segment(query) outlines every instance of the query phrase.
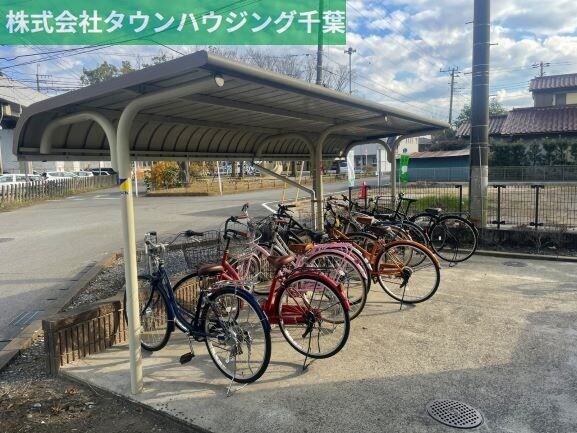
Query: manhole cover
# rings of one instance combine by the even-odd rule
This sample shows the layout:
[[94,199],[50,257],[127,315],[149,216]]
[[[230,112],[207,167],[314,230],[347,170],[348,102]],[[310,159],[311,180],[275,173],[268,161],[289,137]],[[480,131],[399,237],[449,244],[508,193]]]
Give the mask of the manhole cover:
[[525,267],[529,266],[527,264],[523,262],[513,261],[506,261],[508,262],[503,262],[503,265],[511,267]]
[[14,240],[14,238],[4,238],[0,237],[0,243],[7,242]]
[[435,400],[428,403],[426,408],[428,413],[432,418],[445,425],[452,427],[466,429],[474,428],[478,426],[484,421],[479,411],[468,405],[459,401],[443,399],[444,400]]

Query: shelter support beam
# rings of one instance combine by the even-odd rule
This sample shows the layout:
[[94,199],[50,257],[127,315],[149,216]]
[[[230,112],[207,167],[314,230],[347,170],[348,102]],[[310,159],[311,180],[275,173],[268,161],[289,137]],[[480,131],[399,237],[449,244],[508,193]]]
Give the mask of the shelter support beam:
[[302,185],[286,176],[275,173],[275,172],[264,167],[263,166],[253,162],[252,165],[259,168],[262,172],[283,181],[292,186],[305,192],[309,194],[311,198],[311,208],[312,214],[314,217],[315,205],[315,191],[312,189]]
[[52,139],[54,131],[61,126],[79,123],[86,121],[94,121],[103,129],[110,147],[110,155],[112,168],[116,171],[118,171],[116,142],[117,144],[116,134],[116,130],[110,121],[104,115],[95,112],[87,111],[61,117],[54,120],[44,129],[41,139],[40,148],[40,154],[50,154],[52,150]]
[[132,100],[124,109],[119,120],[117,134],[117,152],[120,186],[122,197],[122,215],[124,243],[125,274],[127,297],[127,303],[126,308],[128,320],[128,334],[130,358],[131,390],[133,394],[141,393],[143,386],[143,381],[140,344],[140,321],[138,307],[136,248],[132,187],[130,179],[131,169],[130,146],[129,138],[133,122],[139,111],[145,108],[179,98],[189,94],[216,86],[220,87],[224,85],[224,79],[220,76],[209,76],[187,84],[149,93]]
[[313,186],[317,197],[316,204],[316,227],[321,230],[324,226],[323,217],[323,200],[324,190],[322,180],[322,169],[323,149],[324,143],[329,136],[336,132],[350,128],[358,127],[378,123],[386,123],[388,120],[386,115],[334,125],[324,130],[320,135],[316,143],[313,161],[314,165],[314,171]]
[[397,182],[397,177],[396,154],[399,145],[404,139],[418,137],[422,136],[424,132],[417,132],[415,133],[408,134],[397,136],[388,147],[388,158],[391,165],[390,179],[391,187],[391,197],[392,203],[396,203],[397,189],[398,191]]

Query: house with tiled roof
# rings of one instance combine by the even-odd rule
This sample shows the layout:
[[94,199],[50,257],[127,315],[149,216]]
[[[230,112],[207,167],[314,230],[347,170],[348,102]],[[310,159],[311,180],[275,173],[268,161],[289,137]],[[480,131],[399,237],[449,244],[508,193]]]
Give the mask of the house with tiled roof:
[[[492,137],[498,137],[511,140],[543,138],[558,138],[577,137],[577,74],[570,74],[538,77],[531,80],[529,90],[531,91],[534,103],[534,107],[520,108],[510,110],[506,116],[490,116],[489,134]],[[470,123],[466,122],[457,129],[457,137],[470,137]]]

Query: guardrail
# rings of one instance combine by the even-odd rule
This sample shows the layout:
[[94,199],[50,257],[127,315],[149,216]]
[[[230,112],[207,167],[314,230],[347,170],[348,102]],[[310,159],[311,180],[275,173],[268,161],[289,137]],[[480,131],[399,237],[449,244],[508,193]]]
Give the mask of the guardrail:
[[0,205],[16,203],[23,203],[29,201],[56,198],[97,189],[112,187],[117,184],[117,175],[112,176],[100,176],[76,178],[51,180],[34,181],[26,183],[7,185],[0,185]]

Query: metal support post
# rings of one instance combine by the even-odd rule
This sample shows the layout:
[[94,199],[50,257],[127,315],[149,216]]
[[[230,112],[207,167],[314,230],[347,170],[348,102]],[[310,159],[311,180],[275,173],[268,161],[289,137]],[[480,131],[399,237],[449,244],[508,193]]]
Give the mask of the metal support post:
[[196,81],[176,87],[149,93],[132,100],[123,110],[118,123],[117,138],[117,146],[120,190],[122,195],[122,217],[124,240],[124,249],[126,292],[126,308],[128,323],[128,333],[131,381],[131,390],[133,394],[141,393],[143,386],[143,377],[141,361],[140,336],[140,320],[138,308],[137,273],[135,227],[132,193],[130,147],[129,138],[133,122],[140,110],[144,108],[175,99],[215,85],[221,88],[224,84],[224,79],[219,76],[213,76],[200,79]]
[[500,230],[500,226],[506,222],[501,219],[501,189],[506,188],[506,185],[492,185],[494,186],[492,187],[497,189],[497,219],[490,222],[497,225],[497,229]]
[[462,185],[455,185],[455,188],[459,189],[459,215],[462,215],[463,212],[462,211],[463,199],[462,201],[463,196]]
[[540,190],[545,187],[543,186],[545,185],[531,185],[531,188],[535,190],[535,206],[534,221],[530,223],[530,225],[535,227],[535,230],[537,230],[539,226],[543,226],[543,223],[539,222],[539,206]]
[[256,163],[252,162],[252,165],[259,168],[260,171],[281,180],[287,184],[292,186],[309,194],[311,198],[311,208],[313,219],[314,224],[314,216],[316,196],[314,190],[306,187],[295,181],[285,176],[278,174],[273,171],[266,168]]

